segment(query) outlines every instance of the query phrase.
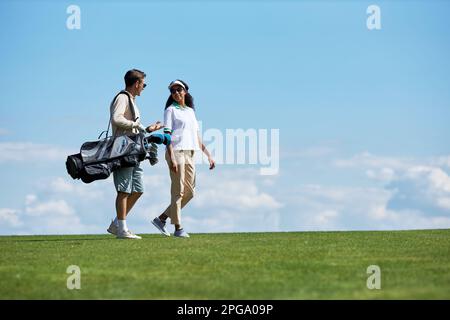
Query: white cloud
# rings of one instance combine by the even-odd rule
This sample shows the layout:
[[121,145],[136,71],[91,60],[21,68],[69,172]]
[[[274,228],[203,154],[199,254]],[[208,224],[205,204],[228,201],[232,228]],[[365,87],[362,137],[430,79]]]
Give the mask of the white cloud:
[[436,211],[450,215],[450,176],[440,168],[428,166],[413,166],[400,173],[397,178],[392,180],[388,186],[389,188],[398,189],[399,199],[393,199],[393,201],[401,202],[403,209],[408,202],[412,208],[419,209],[423,211],[427,211],[432,214]]
[[367,152],[362,153],[358,154],[349,159],[337,159],[332,162],[336,167],[347,168],[384,168],[390,170],[399,170],[404,169],[410,165],[414,164],[414,160],[409,158],[384,157],[372,155],[371,153]]
[[442,156],[440,157],[436,157],[432,159],[431,164],[431,165],[435,166],[442,167],[450,168],[450,156]]
[[328,156],[332,154],[336,151],[334,147],[323,145],[320,145],[316,146],[312,146],[299,150],[298,149],[292,150],[286,150],[281,152],[281,157],[282,159],[299,158],[320,158]]
[[52,200],[44,202],[38,202],[35,199],[30,205],[26,207],[26,211],[27,215],[31,216],[40,217],[48,215],[63,216],[70,216],[74,215],[74,209],[68,205],[68,203],[64,200]]
[[395,179],[396,175],[395,171],[393,169],[384,167],[383,168],[377,169],[370,169],[366,171],[367,178],[368,177],[372,179],[377,180],[384,182],[389,182]]
[[295,192],[289,195],[289,199],[283,199],[287,204],[286,210],[295,212],[297,214],[287,217],[288,221],[282,221],[282,230],[392,230],[440,228],[450,228],[450,217],[444,213],[439,215],[431,215],[415,208],[400,208],[394,209],[390,208],[391,203],[398,195],[398,190],[388,190],[381,187],[372,188],[307,185],[295,188]]
[[292,230],[344,230],[367,229],[373,229],[376,221],[379,219],[379,208],[384,208],[394,192],[378,188],[347,187],[339,186],[302,185],[292,189],[290,194],[281,199],[287,203],[286,212],[293,212],[283,220],[283,229]]
[[41,202],[36,200],[33,207],[26,207],[25,212],[15,209],[10,209],[4,208],[0,209],[0,234],[19,234],[23,235],[30,234],[72,234],[95,233],[96,227],[89,225],[84,225],[71,207],[62,201],[58,202]]
[[265,209],[276,210],[282,207],[282,204],[277,201],[272,195],[262,191],[258,183],[258,177],[249,171],[238,171],[233,174],[217,172],[202,173],[198,174],[198,180],[201,181],[200,190],[196,195],[195,206],[199,208],[214,207],[218,207],[239,210],[244,210]]
[[97,226],[83,223],[75,208],[69,204],[65,199],[40,199],[37,195],[31,194],[26,197],[25,203],[26,203],[22,221],[26,221],[26,225],[21,228],[32,234],[69,234],[90,233],[94,233],[100,230]]
[[[0,222],[0,234],[71,234],[102,233],[105,228],[95,224],[95,216],[91,219],[98,209],[98,203],[91,203],[90,210],[86,210],[86,202],[90,201],[84,197],[82,193],[74,192],[58,192],[54,190],[51,183],[39,186],[38,182],[38,186],[34,193],[31,193],[25,196],[22,209],[14,209],[2,210],[0,221],[6,220],[10,222],[8,226]],[[20,230],[16,228],[20,226]]]
[[42,187],[46,189],[50,192],[56,195],[64,196],[77,197],[86,201],[91,201],[95,199],[97,201],[103,201],[105,198],[105,182],[110,182],[111,187],[112,189],[112,177],[104,181],[97,181],[93,183],[87,184],[84,183],[80,180],[74,180],[67,175],[65,178],[60,177],[52,178],[51,180],[43,182]]
[[0,128],[0,136],[5,136],[10,134],[9,130],[2,128]]
[[7,208],[0,208],[0,225],[6,225],[14,228],[22,225],[23,224],[19,217],[18,212],[18,210],[11,209]]
[[424,226],[437,226],[442,223],[441,227],[447,227],[450,216],[450,177],[439,165],[445,167],[449,157],[418,159],[387,157],[379,157],[366,152],[347,159],[335,160],[334,165],[341,168],[352,168],[358,170],[365,171],[367,177],[384,183],[384,190],[389,190],[391,194],[386,204],[378,206],[370,211],[380,222],[384,220],[401,227],[412,226],[416,222],[415,228],[420,228]]
[[280,217],[278,212],[274,211],[264,212],[248,212],[215,209],[211,210],[209,215],[197,216],[199,215],[185,215],[183,218],[183,223],[186,229],[195,232],[214,233],[221,232],[257,232],[280,231],[279,226],[279,221]]
[[380,217],[379,217],[376,225],[378,229],[392,230],[396,230],[403,229],[401,230],[418,229],[439,229],[450,228],[450,217],[446,216],[430,216],[425,213],[418,210],[409,209],[399,210],[394,211],[384,208],[382,210],[384,211]]
[[0,142],[0,163],[5,162],[26,162],[59,161],[64,161],[68,155],[76,152],[76,151],[63,148],[56,146],[41,144],[37,144],[29,142]]
[[144,184],[145,190],[151,192],[156,189],[163,188],[169,186],[170,188],[170,180],[169,173],[160,169],[158,171],[158,168],[151,167],[151,169],[150,170],[146,170],[144,176]]
[[28,206],[35,202],[37,200],[37,196],[34,194],[29,194],[26,196],[25,203]]
[[319,225],[325,225],[330,224],[334,219],[335,221],[337,217],[338,219],[339,214],[337,211],[331,210],[326,210],[322,212],[320,212],[316,215],[314,217],[315,222]]

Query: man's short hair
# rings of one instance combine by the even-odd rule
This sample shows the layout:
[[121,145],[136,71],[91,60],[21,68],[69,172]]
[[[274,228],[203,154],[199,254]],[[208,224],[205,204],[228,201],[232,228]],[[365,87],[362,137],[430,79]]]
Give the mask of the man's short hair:
[[146,77],[146,74],[145,73],[141,71],[136,69],[132,69],[132,70],[127,71],[124,77],[125,83],[127,87],[134,85],[137,81],[142,80]]

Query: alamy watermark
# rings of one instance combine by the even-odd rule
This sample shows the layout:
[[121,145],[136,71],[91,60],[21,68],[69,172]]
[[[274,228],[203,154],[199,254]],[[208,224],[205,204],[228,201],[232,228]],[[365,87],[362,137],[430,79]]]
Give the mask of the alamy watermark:
[[369,290],[377,289],[377,290],[381,289],[381,270],[379,266],[377,265],[369,265],[366,271],[368,275],[369,273],[370,275],[367,280],[366,285]]
[[[279,170],[280,152],[279,148],[280,129],[260,129],[250,128],[244,129],[240,128],[236,129],[232,129],[228,128],[223,131],[215,128],[210,128],[202,132],[202,122],[199,121],[200,130],[203,142],[210,152],[217,164],[260,165],[260,175],[277,175]],[[196,158],[196,162],[207,163],[207,159],[200,155]]]
[[72,5],[74,4],[67,6],[66,13],[70,15],[66,18],[66,25],[67,29],[72,30],[77,30],[81,29],[81,10],[79,6],[77,5]]
[[81,271],[79,266],[75,265],[71,265],[67,267],[66,272],[66,273],[71,275],[67,278],[67,279],[66,283],[67,289],[71,290],[76,289],[81,289]]
[[369,30],[380,30],[381,28],[381,10],[379,6],[377,5],[371,5],[367,8],[366,13],[369,14],[369,15],[366,21],[366,25]]

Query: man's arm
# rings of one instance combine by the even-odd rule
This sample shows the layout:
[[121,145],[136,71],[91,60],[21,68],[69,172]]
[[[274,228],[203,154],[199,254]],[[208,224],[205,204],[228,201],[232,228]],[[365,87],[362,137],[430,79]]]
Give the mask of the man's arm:
[[112,124],[118,127],[131,130],[131,129],[138,128],[140,123],[141,122],[137,121],[130,120],[125,117],[125,113],[128,101],[128,97],[126,95],[122,94],[117,97],[112,107],[112,115],[111,120]]

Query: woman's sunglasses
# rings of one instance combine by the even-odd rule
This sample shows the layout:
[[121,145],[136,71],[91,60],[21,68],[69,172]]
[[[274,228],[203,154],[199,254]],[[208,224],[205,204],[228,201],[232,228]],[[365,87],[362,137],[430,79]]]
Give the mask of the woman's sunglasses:
[[173,94],[177,92],[179,93],[183,92],[183,88],[179,87],[177,88],[172,88],[171,87],[170,92]]

